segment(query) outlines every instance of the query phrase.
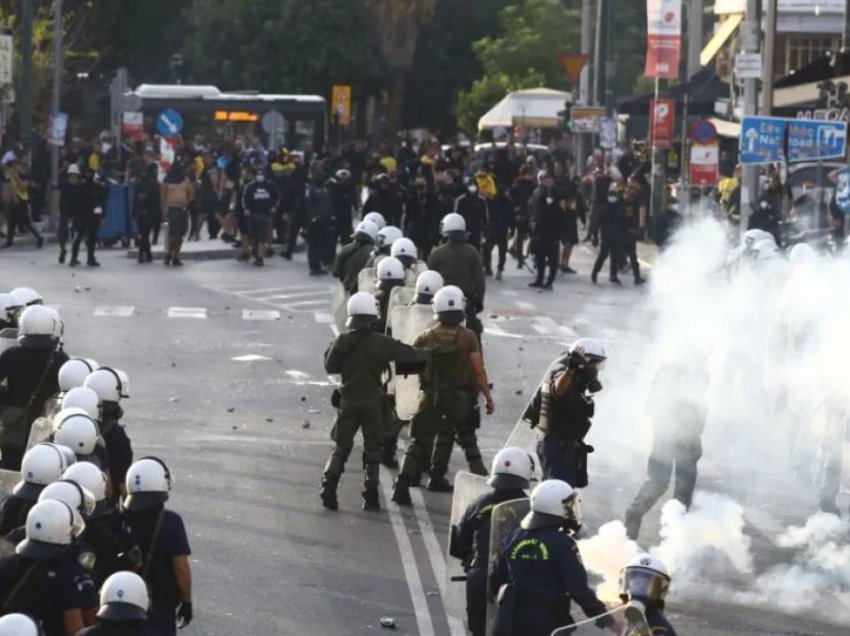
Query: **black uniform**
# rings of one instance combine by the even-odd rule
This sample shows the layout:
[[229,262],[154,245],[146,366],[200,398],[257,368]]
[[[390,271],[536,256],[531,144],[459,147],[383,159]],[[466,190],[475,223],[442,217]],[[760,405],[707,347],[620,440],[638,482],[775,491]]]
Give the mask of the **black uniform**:
[[489,216],[487,228],[487,237],[484,247],[484,265],[487,273],[492,273],[492,252],[494,248],[498,248],[497,272],[503,273],[506,261],[508,237],[514,234],[516,223],[512,202],[503,192],[499,192],[489,205]]
[[616,201],[609,201],[604,204],[598,204],[595,209],[595,221],[601,234],[601,246],[592,270],[592,278],[594,283],[606,260],[610,255],[610,281],[618,282],[617,264],[621,261],[622,229],[622,221],[623,217],[622,210],[623,202],[619,197]]
[[515,490],[495,490],[476,499],[466,510],[455,532],[453,526],[450,548],[450,555],[461,560],[467,577],[466,582],[467,622],[473,636],[484,636],[486,628],[487,579],[490,542],[491,515],[494,507],[500,503],[527,497],[521,489]]
[[387,182],[379,184],[378,189],[367,198],[362,211],[364,217],[371,212],[377,212],[381,214],[385,220],[387,224],[397,227],[401,227],[403,212],[403,200],[397,189]]
[[[60,557],[47,561],[33,561],[17,554],[0,559],[0,598],[5,599],[3,613],[24,613],[40,623],[45,636],[65,636],[63,612],[74,609],[87,610],[97,607],[97,591],[89,575],[75,559],[77,552],[74,546],[70,546]],[[22,580],[21,585],[12,593]]]
[[76,634],[76,636],[161,636],[161,632],[153,630],[143,622],[139,621],[125,622],[112,622],[103,620],[97,625],[86,628]]
[[623,217],[619,220],[618,237],[621,242],[620,247],[622,254],[629,259],[636,283],[641,280],[639,263],[636,251],[636,244],[642,233],[640,222],[640,208],[644,205],[638,196],[628,193],[623,200],[623,204],[618,209]]
[[101,420],[101,431],[109,457],[113,497],[113,502],[117,503],[121,488],[124,483],[127,471],[133,462],[133,452],[130,440],[119,420],[123,415],[123,411],[117,402],[104,402],[102,407]]
[[177,513],[166,509],[162,505],[142,511],[123,510],[122,518],[141,552],[143,562],[147,562],[151,553],[150,546],[154,546],[145,578],[150,594],[151,606],[149,611],[147,625],[165,636],[174,636],[176,632],[176,611],[182,601],[173,567],[173,558],[177,556],[189,556],[191,552],[183,520]]
[[69,234],[69,229],[78,213],[87,206],[88,186],[80,175],[73,181],[67,176],[63,176],[60,185],[60,214],[58,238],[60,246],[60,262],[64,263]]
[[134,193],[133,210],[138,236],[138,262],[152,262],[151,243],[151,234],[160,223],[162,214],[160,192],[160,187],[156,177],[156,165],[152,170],[148,170],[135,185]]
[[463,194],[457,198],[454,212],[464,217],[468,234],[468,243],[480,251],[482,246],[482,238],[487,228],[488,220],[488,205],[486,199],[476,191],[475,193],[469,192]]
[[[59,390],[58,381],[58,370],[70,358],[62,351],[51,348],[31,348],[19,345],[9,348],[0,355],[0,383],[6,380],[7,386],[5,393],[0,394],[0,406],[6,426],[0,442],[0,467],[12,470],[18,470],[26,445],[30,428],[33,422],[43,410],[45,402]],[[30,406],[28,413],[20,419],[12,418],[17,422],[17,426],[11,426],[11,417]]]
[[0,505],[0,536],[5,537],[18,528],[25,525],[27,516],[31,508],[37,503],[38,497],[45,486],[26,483],[24,486],[24,491],[17,494],[12,494],[5,498]]
[[308,261],[311,274],[324,273],[323,267],[328,259],[329,251],[328,245],[333,245],[331,233],[333,216],[333,208],[330,195],[326,187],[322,184],[315,181],[306,186],[303,203],[304,207],[304,217],[307,230]]
[[513,203],[515,216],[516,228],[516,238],[514,244],[514,255],[518,263],[518,269],[523,267],[525,258],[524,245],[530,234],[530,224],[528,204],[535,189],[535,183],[532,176],[528,176],[517,179],[510,191],[510,197]]
[[441,214],[440,202],[433,188],[427,185],[423,188],[416,188],[407,195],[405,203],[405,212],[403,233],[413,241],[419,250],[421,258],[426,259],[438,239]]
[[332,179],[327,183],[333,207],[334,243],[345,245],[351,241],[352,227],[352,215],[357,206],[357,193],[352,181],[348,179],[342,180]]
[[559,242],[562,234],[563,220],[563,214],[555,188],[548,189],[540,187],[533,194],[529,205],[532,221],[532,236],[537,274],[535,286],[544,286],[544,277],[547,266],[550,270],[545,282],[547,287],[552,285],[557,274],[559,262]]
[[242,195],[242,207],[249,216],[248,220],[250,231],[256,258],[265,256],[257,252],[257,244],[266,244],[270,243],[271,220],[280,199],[279,191],[275,183],[262,177],[255,180],[245,186]]
[[84,199],[84,203],[74,217],[72,226],[75,237],[72,246],[72,264],[77,263],[81,244],[85,239],[87,254],[87,264],[92,265],[96,264],[95,253],[98,231],[104,212],[109,189],[108,184],[101,180],[99,176],[95,176],[85,182],[87,187],[87,194]]

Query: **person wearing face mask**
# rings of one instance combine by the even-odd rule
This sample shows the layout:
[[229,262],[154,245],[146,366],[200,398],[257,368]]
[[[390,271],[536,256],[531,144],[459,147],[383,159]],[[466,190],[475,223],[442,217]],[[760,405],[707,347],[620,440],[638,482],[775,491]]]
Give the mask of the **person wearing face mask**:
[[600,369],[607,357],[601,342],[591,338],[581,338],[571,345],[566,355],[559,358],[551,365],[522,418],[540,431],[537,446],[537,451],[545,479],[562,479],[578,488],[586,487],[588,483],[587,456],[594,449],[583,442],[591,427],[595,409],[593,394],[601,391],[602,386],[598,378]]
[[610,282],[620,284],[617,271],[617,264],[620,260],[621,230],[621,222],[623,218],[623,201],[617,184],[612,182],[608,194],[608,202],[604,205],[599,207],[598,222],[601,235],[601,246],[591,274],[592,283],[596,284],[598,275],[606,260],[610,255]]
[[486,229],[489,214],[487,200],[480,194],[477,181],[473,180],[468,183],[466,192],[462,194],[456,199],[454,212],[462,216],[466,223],[466,230],[468,234],[467,242],[480,252],[482,244],[482,237]]
[[[551,175],[546,174],[540,181],[540,185],[534,193],[529,204],[529,209],[531,217],[531,233],[536,265],[536,278],[528,287],[551,290],[558,270],[559,262],[559,240],[562,234],[563,214],[554,185],[554,181]],[[544,275],[548,266],[549,272],[545,282]]]
[[439,228],[441,217],[440,203],[433,186],[429,185],[425,176],[420,175],[415,178],[413,190],[408,193],[405,202],[404,234],[418,246],[421,258],[427,260],[428,256],[436,243],[439,235]]
[[254,180],[243,189],[242,204],[250,225],[250,235],[253,243],[254,265],[260,267],[264,265],[264,256],[269,243],[271,228],[271,219],[280,199],[279,191],[275,183],[267,179],[264,165],[260,161],[254,166],[255,174]]

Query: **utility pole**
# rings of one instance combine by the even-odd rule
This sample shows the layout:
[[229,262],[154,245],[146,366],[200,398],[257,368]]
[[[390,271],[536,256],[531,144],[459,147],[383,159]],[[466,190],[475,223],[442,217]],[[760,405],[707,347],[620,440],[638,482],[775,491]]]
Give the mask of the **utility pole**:
[[[52,100],[51,108],[52,121],[56,121],[61,110],[61,73],[63,60],[62,51],[63,33],[62,0],[54,0],[54,21],[53,25],[54,33],[53,44],[54,48],[53,55]],[[54,194],[58,191],[59,179],[59,140],[53,140],[51,147],[51,187],[48,191],[48,210],[59,214],[53,203],[58,200]],[[54,215],[48,216],[52,224]]]
[[33,0],[22,0],[21,27],[21,93],[19,97],[20,107],[20,136],[25,154],[30,151],[32,143],[33,76],[33,55],[32,36],[34,16],[33,11]]
[[[747,10],[742,37],[742,44],[745,51],[751,53],[759,53],[761,48],[761,0],[747,0]],[[759,167],[755,165],[743,165],[742,170],[741,199],[741,229],[745,230],[752,212],[752,204],[757,200],[759,176]],[[744,80],[744,115],[749,116],[754,116],[758,114],[758,98],[759,80],[754,78]]]
[[687,50],[686,80],[696,74],[701,69],[700,60],[700,56],[703,44],[704,16],[704,0],[688,0],[688,5],[687,22],[688,28],[687,35],[688,39]]
[[602,102],[600,95],[601,78],[603,73],[603,66],[605,62],[603,55],[602,37],[603,23],[604,0],[596,0],[596,11],[594,31],[594,47],[593,70],[593,105],[600,105]]
[[766,116],[770,116],[773,110],[774,92],[773,84],[774,78],[774,57],[777,21],[777,0],[763,0],[766,9],[765,18],[764,41],[762,60],[762,84],[761,88],[762,94],[761,113]]
[[[592,45],[592,0],[582,0],[581,17],[581,53],[589,61]],[[587,106],[591,104],[590,93],[590,65],[586,62],[580,74],[579,91],[579,97],[578,104]],[[577,173],[579,177],[583,176],[588,152],[588,135],[575,133],[578,139],[578,144],[576,162]]]

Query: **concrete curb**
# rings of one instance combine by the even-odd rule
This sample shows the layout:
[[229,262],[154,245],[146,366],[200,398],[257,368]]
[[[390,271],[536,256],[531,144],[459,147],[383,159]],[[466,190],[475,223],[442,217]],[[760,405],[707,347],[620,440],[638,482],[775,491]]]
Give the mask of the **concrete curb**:
[[[239,250],[234,248],[220,248],[201,251],[183,251],[180,256],[181,260],[188,261],[219,260],[234,259],[239,255]],[[152,253],[153,260],[158,261],[163,260],[166,252],[163,250],[154,250]],[[131,249],[127,251],[127,259],[138,259],[138,249]]]

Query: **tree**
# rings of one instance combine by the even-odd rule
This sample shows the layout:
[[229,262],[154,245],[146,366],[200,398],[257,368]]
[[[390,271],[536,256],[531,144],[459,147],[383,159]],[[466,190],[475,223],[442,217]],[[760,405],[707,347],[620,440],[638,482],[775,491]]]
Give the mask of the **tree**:
[[558,0],[524,0],[518,4],[506,6],[501,12],[502,34],[496,37],[485,37],[474,43],[473,49],[484,70],[484,76],[473,83],[469,90],[459,93],[455,108],[459,128],[473,133],[479,117],[510,91],[544,85],[551,88],[568,90],[572,88],[558,63],[558,54],[578,51],[580,38],[580,17],[577,9],[568,9]]
[[379,25],[381,48],[384,60],[390,72],[390,82],[388,88],[388,133],[393,138],[400,128],[408,73],[412,67],[420,30],[433,16],[436,0],[364,0],[366,6],[372,9]]

